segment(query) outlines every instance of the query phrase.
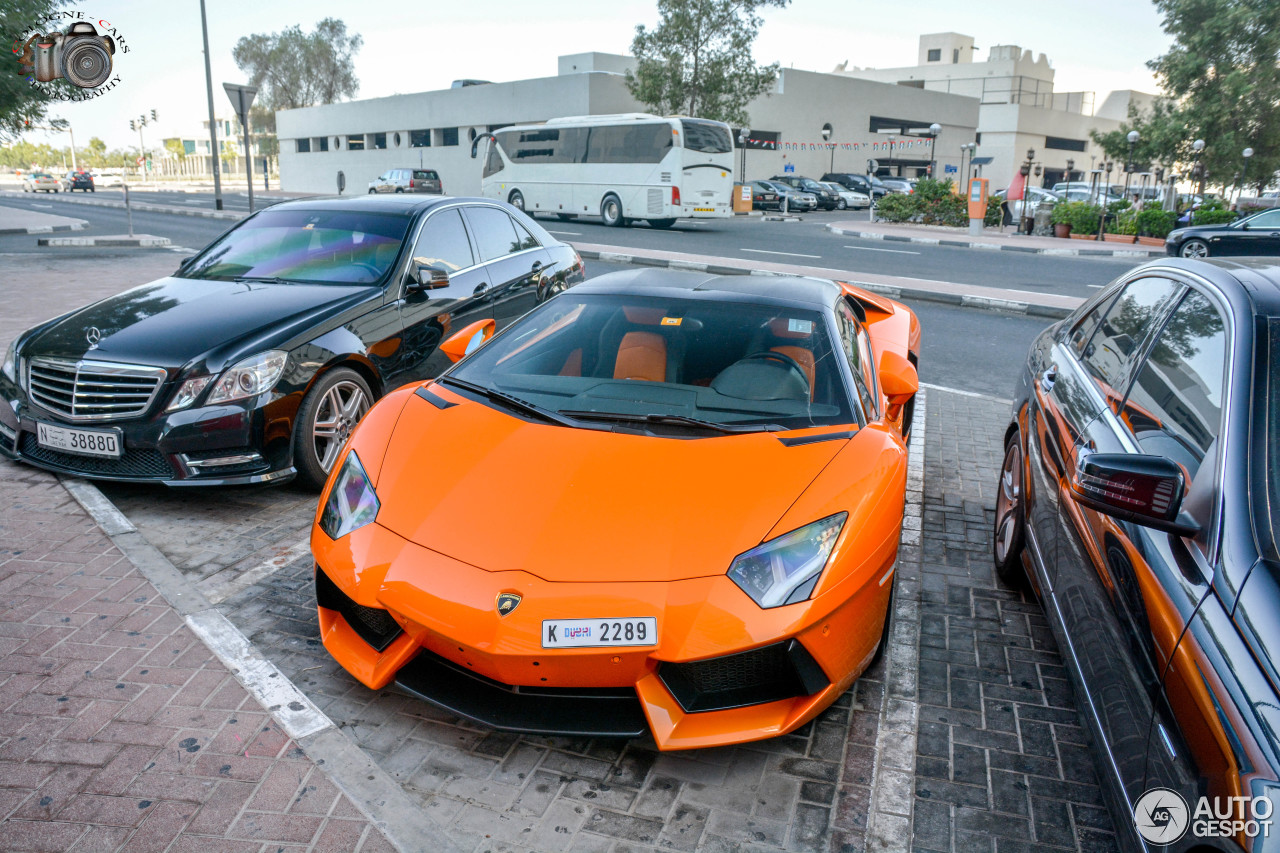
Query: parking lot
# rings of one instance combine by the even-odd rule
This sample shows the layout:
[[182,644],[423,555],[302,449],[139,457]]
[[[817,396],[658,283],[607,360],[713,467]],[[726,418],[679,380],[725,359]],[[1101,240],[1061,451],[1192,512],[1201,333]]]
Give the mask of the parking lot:
[[[149,542],[413,802],[446,839],[459,850],[965,850],[1108,850],[1115,846],[1069,686],[1038,604],[1024,591],[1003,589],[995,582],[989,553],[1000,435],[1009,413],[1000,391],[1009,387],[1027,341],[1046,321],[918,303],[925,331],[923,424],[913,448],[917,485],[899,565],[896,625],[889,654],[819,719],[786,737],[722,749],[661,754],[648,737],[632,741],[526,737],[486,730],[391,689],[369,692],[336,664],[319,643],[307,538],[316,497],[298,487],[168,491],[160,487],[102,484],[102,491]],[[80,283],[55,261],[30,261],[25,286],[40,282],[21,312],[0,322],[1,340],[95,287],[106,293],[172,269],[174,253],[157,251],[125,256],[108,253],[83,258]],[[17,476],[13,465],[2,463],[0,480]],[[594,262],[592,275],[622,266]]]

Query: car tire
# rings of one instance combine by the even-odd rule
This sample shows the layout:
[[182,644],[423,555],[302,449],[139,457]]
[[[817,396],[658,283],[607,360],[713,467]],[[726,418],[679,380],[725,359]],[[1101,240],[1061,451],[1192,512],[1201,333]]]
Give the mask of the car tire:
[[393,191],[398,194],[404,192],[404,190],[402,187],[398,187]]
[[611,227],[623,227],[628,223],[624,214],[620,199],[614,193],[609,193],[602,199],[600,214],[604,225]]
[[896,584],[896,572],[890,582],[890,594],[880,641],[870,662],[868,668],[875,666],[884,655],[890,638],[895,594],[894,588]]
[[368,194],[376,194],[376,192],[377,192],[375,188],[371,188],[368,190]]
[[1025,515],[1022,452],[1019,434],[1014,432],[1007,441],[996,496],[996,516],[993,534],[993,555],[997,577],[1007,586],[1018,587],[1026,580],[1021,558],[1025,542]]
[[662,219],[653,219],[647,220],[650,226],[655,229],[663,229],[663,230],[671,228],[677,221],[675,218],[666,218]]
[[372,404],[373,396],[364,378],[350,368],[334,368],[319,377],[305,396],[296,416],[293,434],[293,455],[299,481],[306,487],[317,490],[322,488],[349,434]]
[[1179,255],[1184,258],[1191,258],[1193,259],[1206,258],[1210,256],[1210,252],[1208,244],[1204,241],[1199,239],[1190,239],[1183,243],[1179,250]]
[[841,210],[845,210],[847,207],[847,202],[842,199],[837,203],[836,209]]

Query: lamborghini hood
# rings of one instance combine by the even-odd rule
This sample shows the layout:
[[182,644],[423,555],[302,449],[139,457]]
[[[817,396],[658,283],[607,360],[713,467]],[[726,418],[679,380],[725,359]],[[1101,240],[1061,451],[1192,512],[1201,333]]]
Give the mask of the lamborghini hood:
[[841,439],[787,447],[770,432],[686,439],[655,437],[529,422],[470,400],[442,410],[417,396],[410,398],[395,428],[375,486],[381,505],[376,523],[415,543],[487,571],[521,570],[551,581],[671,581],[726,573],[734,556],[759,544],[793,502],[846,443]]

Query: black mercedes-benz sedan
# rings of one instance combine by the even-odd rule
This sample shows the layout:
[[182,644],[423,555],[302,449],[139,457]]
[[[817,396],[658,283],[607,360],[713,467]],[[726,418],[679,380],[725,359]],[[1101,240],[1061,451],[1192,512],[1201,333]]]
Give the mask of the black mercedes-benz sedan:
[[311,487],[320,488],[351,429],[376,398],[401,384],[434,376],[450,363],[436,346],[453,331],[492,318],[500,327],[585,277],[581,258],[523,213],[503,203],[482,199],[391,195],[297,201],[272,206],[239,223],[169,276],[75,310],[27,331],[10,346],[0,372],[0,454],[45,468],[97,479],[161,482],[176,485],[284,482],[296,476]]
[[1233,256],[1280,256],[1280,208],[1262,211],[1228,224],[1204,225],[1178,228],[1167,234],[1165,247],[1167,255],[1194,258]]
[[1010,585],[1028,576],[1043,605],[1075,686],[1077,703],[1093,736],[1097,764],[1125,850],[1273,851],[1280,826],[1280,723],[1280,265],[1257,259],[1213,262],[1171,259],[1138,266],[1034,341],[1016,393],[996,496],[994,551],[997,574]]

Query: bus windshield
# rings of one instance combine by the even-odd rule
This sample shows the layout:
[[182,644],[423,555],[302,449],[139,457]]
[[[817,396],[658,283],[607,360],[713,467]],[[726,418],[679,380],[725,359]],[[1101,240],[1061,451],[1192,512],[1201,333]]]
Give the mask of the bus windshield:
[[683,119],[684,147],[690,150],[705,153],[726,153],[732,151],[732,141],[729,134],[723,125],[708,121],[692,119]]

